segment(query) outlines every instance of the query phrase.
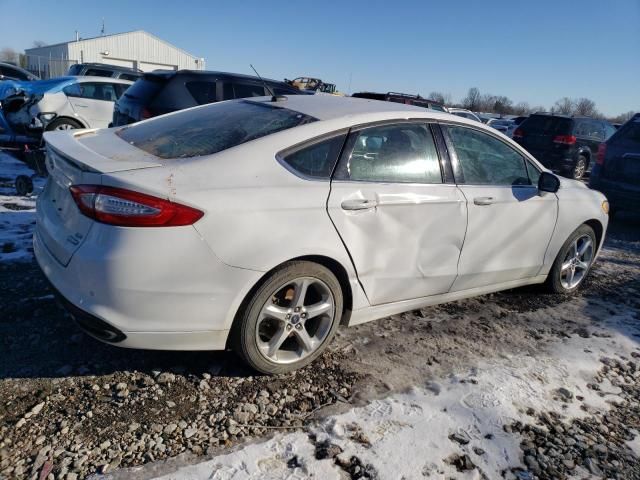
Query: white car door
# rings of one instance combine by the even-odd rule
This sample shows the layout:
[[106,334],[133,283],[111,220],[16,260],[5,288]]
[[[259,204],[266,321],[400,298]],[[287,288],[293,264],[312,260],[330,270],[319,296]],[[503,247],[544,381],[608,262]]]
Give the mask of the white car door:
[[80,82],[64,89],[75,113],[87,123],[89,128],[106,128],[112,120],[114,103],[117,99],[116,89],[114,88],[114,84],[105,82]]
[[464,238],[467,218],[465,198],[454,183],[444,183],[438,153],[430,125],[425,122],[402,122],[357,129],[350,133],[333,177],[328,202],[328,212],[353,261],[361,284],[371,304],[375,305],[448,292],[456,277],[458,261]]
[[514,148],[499,138],[478,129],[460,126],[450,125],[442,127],[446,135],[458,185],[466,198],[468,209],[468,224],[466,236],[458,268],[458,276],[451,290],[456,291],[502,283],[536,276],[542,267],[546,250],[554,230],[558,212],[557,197],[554,193],[539,193],[537,186],[540,171]]

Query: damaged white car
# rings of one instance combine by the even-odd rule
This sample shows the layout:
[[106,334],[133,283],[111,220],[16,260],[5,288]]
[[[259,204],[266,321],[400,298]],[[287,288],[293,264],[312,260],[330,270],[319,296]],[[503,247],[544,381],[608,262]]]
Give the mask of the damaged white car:
[[112,120],[114,103],[133,82],[119,79],[83,76],[70,76],[41,81],[25,82],[7,81],[0,84],[0,144],[38,144],[44,131],[86,128],[106,128]]
[[229,101],[183,110],[121,128],[86,132],[46,132],[49,180],[38,200],[34,250],[40,266],[78,322],[91,335],[117,346],[154,349],[193,350],[235,349],[253,368],[266,373],[284,372],[308,364],[326,348],[340,324],[352,325],[434,304],[545,281],[554,292],[571,293],[584,281],[604,240],[608,221],[606,197],[581,183],[556,177],[513,141],[481,123],[418,107],[354,98],[299,95]]

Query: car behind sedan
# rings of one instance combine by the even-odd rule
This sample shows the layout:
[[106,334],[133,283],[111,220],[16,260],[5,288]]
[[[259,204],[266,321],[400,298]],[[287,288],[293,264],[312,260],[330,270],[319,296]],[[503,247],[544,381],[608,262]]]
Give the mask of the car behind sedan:
[[600,144],[595,164],[590,177],[590,186],[604,193],[610,201],[612,211],[640,211],[640,114],[637,114],[622,126],[605,142]]
[[235,349],[253,368],[266,373],[284,372],[306,365],[321,354],[341,324],[353,325],[424,306],[544,281],[553,292],[572,293],[582,284],[602,244],[607,225],[605,197],[578,182],[555,177],[515,143],[478,122],[407,105],[330,96],[293,96],[275,101],[268,97],[225,102],[189,109],[121,128],[81,133],[47,132],[49,181],[38,199],[34,247],[37,261],[78,322],[91,336],[124,347],[183,350]]

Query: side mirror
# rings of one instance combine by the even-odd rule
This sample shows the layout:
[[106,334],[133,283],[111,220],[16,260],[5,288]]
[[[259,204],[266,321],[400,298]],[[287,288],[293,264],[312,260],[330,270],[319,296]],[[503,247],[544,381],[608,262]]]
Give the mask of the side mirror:
[[555,175],[551,173],[547,172],[542,172],[539,178],[538,185],[538,190],[541,192],[546,192],[555,193],[559,190],[560,186],[560,182],[559,178]]

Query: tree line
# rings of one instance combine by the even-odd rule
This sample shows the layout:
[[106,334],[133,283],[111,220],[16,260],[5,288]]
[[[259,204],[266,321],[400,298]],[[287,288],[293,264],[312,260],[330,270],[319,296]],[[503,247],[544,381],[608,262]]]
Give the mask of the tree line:
[[[453,103],[451,94],[435,91],[430,93],[429,98],[449,106],[468,109],[475,112],[490,113],[502,115],[514,115],[519,116],[541,111],[570,115],[587,116],[597,118],[607,118],[597,110],[595,102],[587,98],[575,98],[564,97],[558,100],[549,108],[542,106],[531,106],[526,102],[514,103],[509,97],[486,93],[482,94],[478,88],[472,87],[468,91],[466,96],[458,103]],[[614,117],[607,117],[609,121],[616,123],[623,123],[634,115],[634,111],[629,111]]]
[[[458,103],[453,103],[451,94],[435,91],[430,93],[429,98],[448,106],[463,108],[476,112],[521,116],[540,111],[548,111],[552,113],[586,116],[600,118],[606,117],[597,110],[595,102],[587,98],[579,98],[575,99],[564,97],[558,100],[548,109],[543,106],[531,106],[526,102],[514,103],[509,97],[487,93],[482,94],[478,88],[473,87],[468,90],[467,95]],[[0,50],[0,61],[7,62],[26,67],[26,57],[24,53],[20,53],[11,48],[5,47]],[[634,115],[634,111],[628,111],[617,116],[607,118],[610,122],[623,123]],[[37,40],[33,42],[33,47],[42,47],[45,43]]]

